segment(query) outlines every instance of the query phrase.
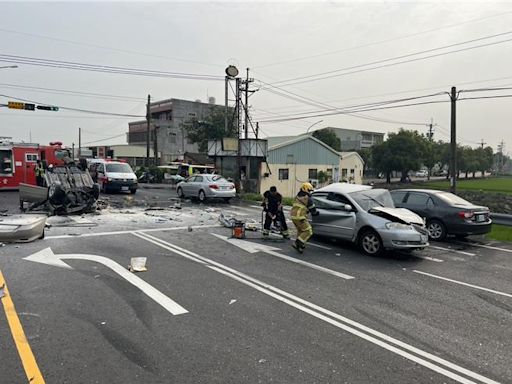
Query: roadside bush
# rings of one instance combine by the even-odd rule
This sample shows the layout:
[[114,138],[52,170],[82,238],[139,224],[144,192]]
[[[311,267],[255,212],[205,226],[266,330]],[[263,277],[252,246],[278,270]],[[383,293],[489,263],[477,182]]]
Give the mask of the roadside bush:
[[294,198],[287,197],[283,197],[283,205],[288,206],[292,206],[294,201]]
[[263,201],[263,197],[261,194],[253,193],[245,193],[240,196],[240,197],[242,200],[255,201],[259,201],[257,202]]

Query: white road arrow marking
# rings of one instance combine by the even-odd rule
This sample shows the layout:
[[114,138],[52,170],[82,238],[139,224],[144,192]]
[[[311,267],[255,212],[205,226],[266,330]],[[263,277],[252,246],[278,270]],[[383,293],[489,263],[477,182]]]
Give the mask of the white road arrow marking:
[[169,312],[175,315],[188,313],[188,311],[177,303],[149,284],[137,276],[133,274],[114,261],[106,257],[86,254],[54,254],[51,248],[46,248],[30,256],[23,258],[26,260],[64,268],[74,269],[61,259],[84,260],[93,261],[102,264],[115,272],[123,278],[138,288],[148,296],[163,307]]
[[276,257],[292,262],[317,270],[321,271],[328,274],[345,279],[354,279],[354,277],[340,272],[336,271],[314,264],[295,258],[278,253],[275,251],[280,251],[280,249],[262,244],[245,240],[230,238],[217,234],[211,234],[216,237],[223,240],[244,250],[251,253],[263,252]]

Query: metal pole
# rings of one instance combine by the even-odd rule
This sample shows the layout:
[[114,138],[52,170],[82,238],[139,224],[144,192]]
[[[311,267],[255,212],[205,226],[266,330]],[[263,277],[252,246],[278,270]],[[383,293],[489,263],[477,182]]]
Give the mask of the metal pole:
[[228,85],[229,79],[227,75],[225,78],[225,114],[224,119],[225,117],[224,128],[224,134],[226,134],[227,136],[228,130]]
[[249,68],[247,68],[246,71],[245,92],[245,120],[245,139],[248,139],[249,117],[249,108],[248,104],[249,90]]
[[236,181],[238,181],[240,187],[241,175],[241,154],[240,131],[240,91],[241,79],[236,77],[236,106],[235,104],[236,112],[236,119],[237,137],[238,141],[237,160],[237,164]]
[[451,100],[451,133],[450,150],[451,154],[450,159],[450,169],[451,177],[450,190],[452,193],[456,193],[457,165],[457,154],[456,131],[456,100],[457,96],[456,91],[456,87],[452,87],[450,96]]
[[150,151],[150,132],[151,116],[150,107],[151,97],[152,96],[148,95],[147,103],[146,122],[147,120],[146,140],[146,167],[149,167]]
[[79,127],[78,146],[78,156],[80,159],[81,155],[81,128]]

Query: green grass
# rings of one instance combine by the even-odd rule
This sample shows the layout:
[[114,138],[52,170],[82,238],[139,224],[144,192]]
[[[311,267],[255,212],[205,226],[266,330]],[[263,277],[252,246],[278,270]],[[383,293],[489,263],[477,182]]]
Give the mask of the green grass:
[[502,225],[494,224],[493,223],[491,232],[486,235],[486,238],[499,241],[503,241],[512,242],[512,227]]
[[[499,193],[512,194],[512,177],[490,177],[483,179],[467,179],[469,180],[461,179],[457,180],[457,189],[464,190],[494,192]],[[450,186],[449,181],[445,180],[441,181],[432,181],[421,183],[415,183],[414,186],[434,189],[438,189],[449,190]]]
[[254,201],[258,201],[256,202],[263,201],[263,197],[261,194],[253,193],[243,193],[245,194],[241,194],[240,198],[243,200]]
[[[259,202],[263,201],[263,197],[261,194],[253,193],[245,193],[240,196],[242,200]],[[288,206],[292,206],[293,204],[294,198],[284,197],[283,198],[283,205]]]

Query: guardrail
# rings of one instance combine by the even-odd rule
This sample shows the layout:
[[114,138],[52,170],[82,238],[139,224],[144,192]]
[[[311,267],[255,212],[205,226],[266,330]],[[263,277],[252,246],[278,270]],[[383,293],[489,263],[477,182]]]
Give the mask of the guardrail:
[[493,222],[494,223],[507,226],[512,226],[512,215],[506,214],[495,213],[491,213],[491,215],[490,215]]

